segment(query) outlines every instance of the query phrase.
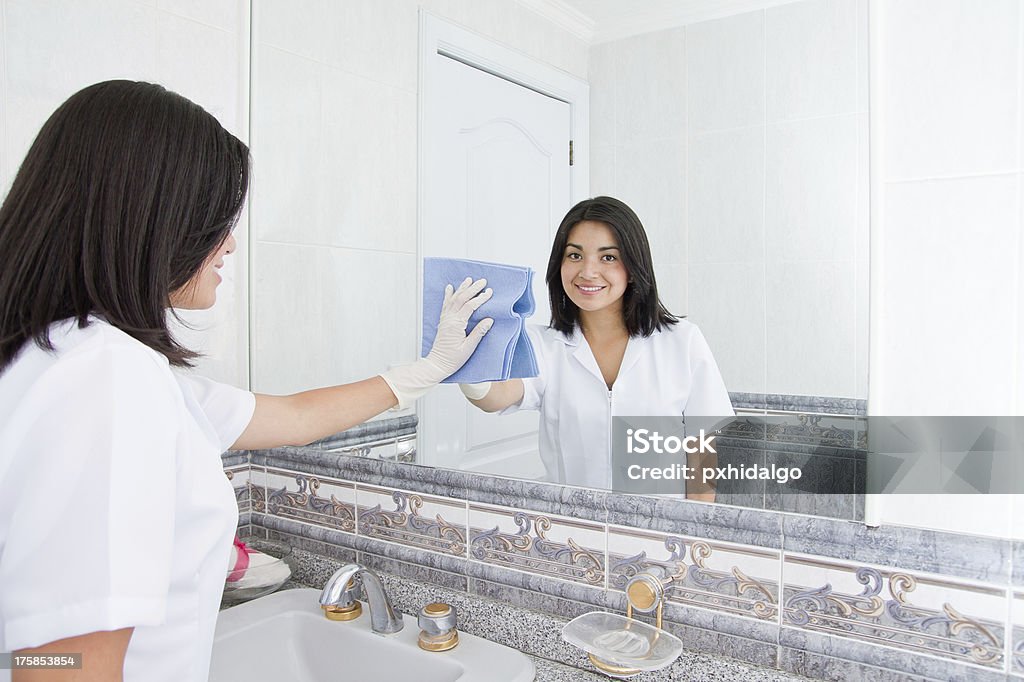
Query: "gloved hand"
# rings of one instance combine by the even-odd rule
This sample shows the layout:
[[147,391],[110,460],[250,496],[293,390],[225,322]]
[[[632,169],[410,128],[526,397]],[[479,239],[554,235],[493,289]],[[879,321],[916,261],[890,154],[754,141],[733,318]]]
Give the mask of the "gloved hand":
[[459,388],[466,397],[472,400],[479,400],[485,397],[491,389],[491,382],[486,381],[484,382],[470,384],[464,383],[459,383]]
[[400,402],[396,409],[403,409],[410,406],[428,390],[463,366],[476,349],[480,341],[494,323],[492,318],[484,318],[467,336],[466,327],[472,314],[492,296],[492,289],[482,291],[487,281],[483,279],[473,281],[469,277],[455,290],[447,284],[439,322],[433,346],[427,356],[411,364],[391,369],[380,374]]

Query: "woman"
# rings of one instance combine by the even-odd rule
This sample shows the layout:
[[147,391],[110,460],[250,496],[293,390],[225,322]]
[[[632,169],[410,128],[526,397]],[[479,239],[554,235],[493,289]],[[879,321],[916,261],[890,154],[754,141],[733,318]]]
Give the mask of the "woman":
[[[550,481],[608,489],[611,484],[611,416],[732,416],[731,402],[709,347],[696,326],[669,313],[658,297],[649,244],[640,220],[627,205],[616,199],[602,196],[580,202],[565,215],[555,236],[546,274],[552,314],[550,327],[529,330],[538,358],[539,377],[488,384],[461,385],[469,400],[487,412],[533,409],[541,412],[539,450]],[[691,498],[712,500],[714,491],[691,480],[687,492]]]
[[364,381],[285,396],[258,395],[171,370],[188,366],[196,354],[176,343],[167,327],[168,308],[199,309],[213,306],[224,258],[236,248],[231,232],[244,202],[249,172],[248,149],[199,106],[154,84],[109,80],[73,94],[49,119],[30,149],[0,210],[0,651],[83,654],[84,668],[78,671],[12,670],[13,680],[58,679],[71,672],[95,680],[206,680],[215,622],[237,519],[237,507],[218,455],[225,449],[252,449],[303,443],[346,429],[392,407],[406,406],[465,362],[491,324],[486,319],[466,336],[468,316],[489,297],[482,280],[448,288],[438,338],[428,357]]

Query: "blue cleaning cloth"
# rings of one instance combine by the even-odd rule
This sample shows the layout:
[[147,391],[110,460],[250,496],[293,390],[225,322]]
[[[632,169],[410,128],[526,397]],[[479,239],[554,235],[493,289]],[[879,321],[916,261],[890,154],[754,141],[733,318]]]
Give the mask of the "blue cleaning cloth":
[[444,381],[444,383],[476,383],[538,376],[535,354],[525,329],[525,319],[534,312],[535,304],[532,293],[532,268],[461,259],[437,258],[424,258],[424,269],[422,347],[421,355],[427,357],[436,335],[446,284],[457,288],[468,276],[474,280],[485,278],[493,293],[492,297],[471,315],[467,329],[472,330],[479,321],[488,317],[494,319],[494,324],[465,365]]

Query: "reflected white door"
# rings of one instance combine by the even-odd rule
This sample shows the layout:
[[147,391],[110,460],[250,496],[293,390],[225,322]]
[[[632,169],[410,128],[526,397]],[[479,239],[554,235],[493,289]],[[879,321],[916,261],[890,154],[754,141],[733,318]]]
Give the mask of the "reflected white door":
[[[538,307],[530,322],[548,323],[550,310],[544,276],[554,231],[571,204],[569,153],[571,114],[569,104],[436,53],[430,92],[424,92],[422,144],[427,145],[421,177],[423,195],[420,255],[465,258],[531,266],[534,271],[533,292]],[[523,477],[539,477],[544,473],[537,451],[537,412],[525,412],[507,416],[485,414],[468,403],[455,385],[444,385],[428,394],[420,403],[420,462],[431,465]]]

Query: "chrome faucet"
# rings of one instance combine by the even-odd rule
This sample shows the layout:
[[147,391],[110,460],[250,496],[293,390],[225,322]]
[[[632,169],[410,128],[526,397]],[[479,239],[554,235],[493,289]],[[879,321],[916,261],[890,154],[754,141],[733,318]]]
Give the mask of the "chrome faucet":
[[381,634],[392,634],[401,631],[404,625],[401,615],[396,614],[386,593],[379,577],[373,570],[353,563],[344,566],[335,572],[324,586],[320,599],[320,603],[328,618],[335,620],[350,620],[359,616],[361,609],[356,594],[361,586],[370,611],[371,627],[374,632]]

